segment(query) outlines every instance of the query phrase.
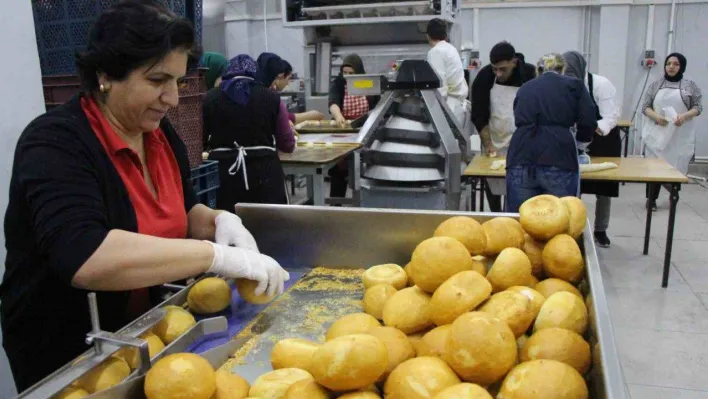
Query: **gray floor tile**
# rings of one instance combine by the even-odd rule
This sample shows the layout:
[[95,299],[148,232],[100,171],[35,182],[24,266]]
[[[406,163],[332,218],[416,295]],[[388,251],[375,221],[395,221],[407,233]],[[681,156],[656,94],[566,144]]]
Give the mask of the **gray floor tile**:
[[698,298],[699,298],[706,309],[708,309],[708,293],[697,293]]
[[663,260],[664,252],[658,241],[650,238],[649,253],[646,257],[643,253],[644,239],[639,237],[619,237],[611,236],[612,244],[611,248],[597,248],[597,252],[601,262],[624,261],[646,261],[650,258],[659,259]]
[[708,334],[696,334],[646,330],[615,327],[615,336],[627,384],[651,385],[669,388],[695,390],[704,391],[708,389]]
[[629,388],[632,399],[708,399],[708,392],[704,391],[689,390],[666,388],[653,386],[637,385],[630,384]]
[[630,393],[631,399],[663,399],[661,389],[660,387],[646,386],[644,385],[628,384]]
[[[694,209],[687,205],[682,207],[680,203],[677,208],[674,229],[674,239],[694,240],[708,241],[708,223]],[[669,213],[668,209],[660,209],[652,215],[651,237],[665,239],[667,235],[667,230]],[[633,211],[637,217],[641,219],[641,224],[644,225],[645,221],[645,211],[643,206],[633,206]],[[642,229],[641,237],[645,231]]]
[[[671,259],[673,263],[678,263],[685,262],[683,263],[703,262],[708,259],[708,243],[704,241],[696,241],[676,239],[673,242]],[[663,252],[666,245],[665,241],[658,239],[656,240],[661,248],[661,252]]]
[[674,261],[673,263],[685,280],[696,293],[708,293],[708,265],[705,261],[695,262]]
[[[604,285],[607,286],[625,289],[660,289],[663,272],[663,260],[652,257],[644,257],[644,259],[636,259],[627,261],[615,260],[610,260],[601,262],[601,267]],[[674,266],[671,266],[668,289],[673,290],[691,290],[691,288],[682,275]]]

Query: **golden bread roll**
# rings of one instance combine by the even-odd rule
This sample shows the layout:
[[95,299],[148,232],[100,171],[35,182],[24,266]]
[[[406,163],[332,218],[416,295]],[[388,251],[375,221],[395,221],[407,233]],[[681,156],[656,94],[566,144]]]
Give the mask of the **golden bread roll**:
[[448,237],[433,237],[422,242],[417,246],[413,253],[409,267],[409,271],[416,286],[424,291],[432,294],[445,280],[462,271],[472,270],[473,264],[472,258],[466,247],[456,239]]
[[570,236],[565,234],[561,234],[550,240],[545,246],[542,254],[545,274],[551,277],[558,278],[575,284],[584,278],[584,263],[581,251],[576,241]]
[[414,283],[410,273],[410,261],[404,268],[404,270],[406,273],[408,277],[408,279],[407,286],[410,287],[415,285],[415,283]]
[[591,362],[591,352],[589,344],[578,334],[570,330],[559,328],[547,328],[534,333],[528,340],[520,352],[520,362],[526,362],[531,360],[548,359],[556,360],[567,364],[576,369],[580,374],[584,375],[589,369]]
[[575,369],[561,362],[553,360],[534,360],[517,365],[506,377],[496,399],[588,399],[589,393],[584,379]]
[[384,343],[386,348],[388,361],[386,371],[381,377],[383,379],[387,378],[391,371],[401,363],[416,356],[416,351],[406,335],[398,329],[391,327],[382,326],[371,329],[367,334],[374,336]]
[[[126,361],[126,362],[133,371],[140,366],[140,358],[139,349],[135,347],[125,347],[116,352],[114,356],[118,357]],[[159,337],[150,331],[148,331],[140,336],[140,338],[146,340],[148,344],[149,355],[151,359],[154,357],[166,347]]]
[[416,352],[417,356],[418,355],[420,350],[420,346],[422,345],[422,337],[430,330],[424,330],[422,331],[407,335]]
[[247,380],[236,374],[223,370],[216,370],[215,377],[216,389],[214,394],[211,399],[241,399],[249,397],[250,385]]
[[210,399],[216,390],[216,374],[210,363],[205,359],[198,355],[190,353],[177,353],[162,358],[154,364],[145,376],[144,391],[147,399],[178,398]]
[[388,284],[399,290],[407,287],[408,281],[408,276],[405,270],[400,266],[396,264],[383,264],[379,265],[373,266],[364,271],[362,277],[364,288],[366,289],[383,284]]
[[426,399],[430,398],[446,388],[460,383],[460,380],[451,368],[442,360],[436,357],[417,357],[402,363],[391,373],[384,386],[385,399]]
[[258,285],[258,281],[246,279],[236,279],[235,282],[239,296],[247,303],[260,305],[269,303],[273,301],[276,297],[275,295],[269,296],[264,292],[262,295],[255,295],[255,290]]
[[253,383],[249,391],[249,396],[264,399],[279,399],[283,398],[288,389],[294,384],[302,380],[312,381],[313,377],[310,373],[304,370],[295,368],[285,368],[272,371],[259,376]]
[[338,399],[381,399],[381,396],[379,394],[369,391],[357,391],[355,392],[351,392],[338,397],[340,398]]
[[484,385],[491,384],[501,379],[516,363],[518,354],[516,340],[514,334],[506,323],[488,313],[480,312],[471,312],[463,315],[455,320],[449,333],[443,358],[464,381]]
[[382,284],[370,288],[365,291],[363,299],[363,307],[365,312],[370,315],[379,320],[383,320],[383,309],[386,301],[396,293],[397,289],[388,284]]
[[451,326],[450,324],[437,327],[423,335],[417,351],[417,356],[430,356],[442,358]]
[[465,246],[472,255],[481,255],[484,251],[486,247],[486,236],[481,224],[471,217],[461,216],[456,216],[448,219],[440,224],[436,229],[434,233],[434,237],[450,237],[458,240]]
[[464,271],[454,275],[447,280],[435,291],[430,302],[429,308],[430,318],[435,324],[439,326],[452,323],[457,317],[476,308],[480,304],[490,297],[492,286],[488,280],[480,274],[474,271]]
[[540,293],[546,298],[550,297],[554,293],[563,291],[572,293],[582,299],[583,297],[579,290],[574,286],[566,281],[560,279],[554,278],[549,278],[539,282],[534,288],[534,289]]
[[506,323],[515,335],[515,339],[521,336],[529,329],[537,315],[539,309],[533,304],[531,299],[525,295],[515,291],[508,290],[492,295],[488,301],[479,308],[479,311],[487,313],[498,318]]
[[381,325],[377,319],[366,313],[352,313],[344,316],[334,322],[327,331],[326,338],[327,341],[346,335],[366,333],[373,328]]
[[170,305],[164,307],[167,313],[166,313],[165,317],[156,324],[152,331],[158,336],[165,345],[168,345],[196,324],[196,321],[193,315],[186,310],[178,306]]
[[560,199],[565,207],[569,217],[569,227],[566,233],[577,240],[582,235],[587,223],[587,210],[584,202],[580,198],[572,196],[567,196]]
[[532,267],[532,271],[533,275],[537,278],[543,278],[543,264],[542,253],[545,243],[540,241],[536,240],[528,234],[524,233],[524,244],[522,249],[529,259],[531,263]]
[[509,288],[508,291],[514,291],[523,294],[531,300],[532,307],[535,314],[534,319],[537,315],[546,299],[541,293],[532,288],[524,286],[515,286]]
[[566,208],[558,197],[551,195],[539,195],[525,201],[519,208],[520,222],[524,230],[535,239],[542,241],[547,241],[559,234],[565,233],[569,227],[569,217]]
[[312,373],[318,383],[333,391],[341,391],[356,390],[367,387],[377,381],[386,370],[388,363],[388,354],[385,344],[380,340],[372,335],[360,334],[356,334],[339,337],[325,343],[314,353],[311,367]]
[[484,277],[487,273],[488,268],[493,264],[493,260],[489,260],[483,256],[473,256],[473,263],[472,270],[477,272]]
[[547,298],[540,310],[534,326],[534,332],[553,327],[564,328],[575,332],[581,335],[586,331],[588,323],[588,317],[587,310],[583,301],[577,296],[568,292],[562,291],[554,294]]
[[330,394],[326,389],[319,385],[316,381],[305,379],[306,380],[301,380],[291,385],[284,394],[283,399],[330,399]]
[[476,384],[466,383],[463,383],[454,385],[447,388],[435,395],[432,399],[493,399],[491,395],[482,387]]
[[100,364],[89,371],[79,379],[78,385],[90,394],[96,393],[116,385],[120,383],[128,377],[131,371],[129,366],[126,361],[121,358],[115,356],[111,356]]
[[416,286],[403,289],[397,292],[385,302],[383,313],[383,321],[386,326],[394,327],[407,334],[411,334],[425,329],[429,327],[433,324],[430,318],[429,309],[431,296]]
[[310,367],[313,354],[321,345],[304,339],[296,338],[287,338],[277,342],[272,349],[270,357],[271,365],[274,370],[285,368],[295,368],[308,371]]
[[523,230],[517,227],[518,223],[516,220],[506,217],[497,217],[487,221],[482,225],[484,230],[487,242],[487,246],[484,253],[485,257],[492,257],[497,255],[507,248],[521,248],[524,242],[523,237]]
[[89,396],[88,392],[81,388],[73,387],[68,387],[58,394],[54,399],[78,399],[83,398]]
[[524,252],[517,248],[507,248],[502,251],[496,259],[493,265],[487,274],[486,279],[491,283],[493,292],[500,292],[510,287],[529,284],[532,274],[532,267],[528,258]]
[[208,277],[197,282],[189,291],[187,301],[190,310],[198,314],[211,314],[219,312],[225,309],[230,305],[231,299],[231,288],[225,280],[215,277]]
[[529,337],[528,335],[523,335],[519,337],[518,337],[516,341],[517,342],[517,346],[519,357],[519,362],[521,362],[520,357],[521,359],[521,352],[523,348],[527,341],[528,341]]

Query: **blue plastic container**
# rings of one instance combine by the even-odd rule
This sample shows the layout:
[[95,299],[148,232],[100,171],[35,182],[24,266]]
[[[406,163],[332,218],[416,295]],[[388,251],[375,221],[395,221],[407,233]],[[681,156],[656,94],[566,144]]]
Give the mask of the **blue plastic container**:
[[220,186],[218,161],[205,161],[203,164],[191,170],[191,177],[194,188],[200,202],[201,203],[211,208],[216,208],[216,191]]

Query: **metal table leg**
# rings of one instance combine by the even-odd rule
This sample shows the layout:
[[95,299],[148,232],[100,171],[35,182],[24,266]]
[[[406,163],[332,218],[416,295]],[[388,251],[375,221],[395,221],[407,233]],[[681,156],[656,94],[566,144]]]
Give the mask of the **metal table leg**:
[[484,199],[485,193],[486,179],[484,178],[480,178],[480,212],[484,212]]
[[316,169],[315,173],[312,178],[313,178],[313,201],[315,206],[325,206],[324,179],[324,175],[322,167]]
[[468,180],[470,187],[470,199],[469,197],[470,204],[470,208],[469,206],[470,211],[475,211],[476,209],[476,190],[477,180],[476,178],[472,178]]
[[629,132],[631,128],[625,128],[627,129],[623,129],[625,133],[624,153],[624,155],[625,159],[626,158],[628,154],[628,148],[629,136]]
[[662,288],[666,288],[668,285],[672,251],[674,229],[677,203],[679,199],[679,192],[682,185],[675,183],[671,185],[669,218],[668,222],[666,244],[664,260],[664,265],[662,281]]
[[652,183],[647,183],[647,194],[648,206],[646,206],[647,210],[646,224],[645,229],[645,236],[643,254],[648,256],[651,227],[652,215],[652,210],[654,202],[653,198],[653,194],[656,186]]

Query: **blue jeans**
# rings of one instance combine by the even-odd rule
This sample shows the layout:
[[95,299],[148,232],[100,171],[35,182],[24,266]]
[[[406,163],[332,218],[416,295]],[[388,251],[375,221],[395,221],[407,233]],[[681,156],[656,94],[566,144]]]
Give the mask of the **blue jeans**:
[[507,189],[506,202],[506,212],[516,213],[523,202],[535,196],[543,194],[550,194],[559,197],[579,195],[579,171],[571,171],[552,166],[532,165],[527,166],[515,166],[507,169],[506,174],[506,185]]

